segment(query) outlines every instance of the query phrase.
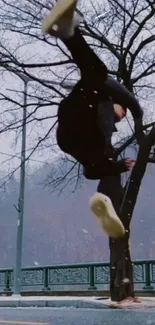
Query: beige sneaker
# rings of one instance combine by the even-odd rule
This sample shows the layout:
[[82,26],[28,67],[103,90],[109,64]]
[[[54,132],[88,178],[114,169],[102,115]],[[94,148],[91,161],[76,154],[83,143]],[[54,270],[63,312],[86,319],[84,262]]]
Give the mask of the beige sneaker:
[[100,224],[105,233],[110,237],[115,239],[121,237],[125,235],[125,229],[121,221],[117,215],[111,201],[109,197],[100,193],[95,193],[91,198],[89,202],[90,208],[95,215],[97,216]]
[[43,20],[42,27],[43,33],[47,33],[54,36],[59,37],[70,37],[74,35],[74,30],[75,26],[79,24],[80,20],[80,16],[77,14],[75,12],[76,7],[78,0],[60,0],[52,9],[49,15]]

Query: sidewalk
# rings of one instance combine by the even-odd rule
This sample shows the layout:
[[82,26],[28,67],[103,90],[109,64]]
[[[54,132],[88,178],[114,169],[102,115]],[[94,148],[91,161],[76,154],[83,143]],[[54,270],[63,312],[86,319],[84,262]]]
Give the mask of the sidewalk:
[[69,307],[76,308],[82,308],[103,309],[107,309],[111,308],[120,309],[140,309],[155,308],[155,297],[145,297],[137,298],[135,302],[130,300],[126,300],[120,303],[113,302],[105,297],[72,297],[68,296],[64,297],[51,297],[47,296],[33,297],[29,297],[17,296],[13,295],[11,296],[0,296],[0,307],[46,307],[65,308]]
[[11,296],[0,296],[0,307],[52,307],[59,308],[63,307],[82,308],[87,308],[100,309],[109,308],[109,306],[104,303],[105,299],[100,301],[96,300],[96,297],[71,297],[69,296],[63,297],[37,296],[29,297],[17,296],[13,295]]

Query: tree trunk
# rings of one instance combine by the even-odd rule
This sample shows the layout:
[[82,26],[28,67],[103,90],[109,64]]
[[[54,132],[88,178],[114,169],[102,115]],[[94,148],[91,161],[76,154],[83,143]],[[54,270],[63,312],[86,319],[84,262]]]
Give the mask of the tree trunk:
[[[129,297],[134,297],[133,272],[129,246],[130,230],[130,224],[133,212],[136,202],[142,179],[145,173],[147,163],[151,148],[154,142],[155,136],[155,127],[153,127],[149,135],[144,137],[145,139],[139,150],[136,162],[131,173],[130,180],[126,186],[124,195],[123,195],[120,178],[117,176],[110,177],[106,177],[99,182],[98,191],[107,195],[111,198],[116,211],[124,225],[126,230],[126,234],[124,238],[122,238],[115,240],[111,238],[109,239],[110,255],[110,285],[111,301],[120,301],[125,299]],[[121,202],[123,196],[123,202]]]
[[109,240],[110,254],[110,286],[111,300],[114,301],[121,301],[127,298],[128,297],[134,297],[133,271],[129,245],[129,233],[126,233],[126,235],[123,239],[114,240],[110,238]]
[[[129,232],[126,232],[125,237],[115,240],[109,237],[110,259],[110,285],[111,301],[120,301],[128,297],[134,297],[132,266],[128,241],[129,241]],[[118,176],[105,177],[100,183],[98,187],[98,191],[110,197],[113,203],[113,205],[118,215],[120,210],[123,197],[124,193],[121,183],[121,178],[118,174]],[[127,227],[124,228],[127,229]],[[123,283],[122,281],[123,278]]]

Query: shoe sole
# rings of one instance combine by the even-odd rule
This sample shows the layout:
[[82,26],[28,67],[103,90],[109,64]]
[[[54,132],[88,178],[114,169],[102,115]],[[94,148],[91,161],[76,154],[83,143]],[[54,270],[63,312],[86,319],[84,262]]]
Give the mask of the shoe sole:
[[91,198],[89,202],[89,205],[91,210],[98,218],[100,224],[105,233],[110,237],[115,239],[121,237],[125,236],[125,229],[121,221],[117,215],[111,201],[109,197],[100,193],[95,193]]
[[54,25],[56,25],[58,21],[61,17],[65,15],[69,17],[72,17],[74,12],[75,11],[78,0],[60,0],[52,9],[49,15],[44,18],[42,25],[42,29],[43,33],[49,33]]

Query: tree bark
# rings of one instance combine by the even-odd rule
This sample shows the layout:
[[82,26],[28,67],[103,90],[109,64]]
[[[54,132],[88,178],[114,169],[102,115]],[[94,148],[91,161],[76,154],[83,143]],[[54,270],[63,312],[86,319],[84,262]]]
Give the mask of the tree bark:
[[124,194],[121,184],[121,180],[119,176],[108,177],[104,177],[100,182],[98,187],[98,191],[107,195],[111,198],[113,204],[115,209],[124,225],[126,231],[126,235],[122,238],[115,240],[111,238],[109,239],[110,255],[110,285],[111,301],[121,301],[129,297],[134,297],[133,271],[131,258],[129,245],[130,231],[130,224],[133,212],[135,206],[141,183],[143,176],[144,176],[151,148],[155,140],[155,127],[153,127],[149,134],[145,138],[142,145],[140,146],[136,162],[131,173],[130,179],[127,184],[124,190]]
[[110,237],[109,241],[110,253],[110,288],[111,300],[114,301],[121,301],[127,298],[128,297],[133,297],[134,299],[134,294],[133,273],[132,264],[130,252],[129,243],[130,234],[131,233],[127,232],[124,238],[116,240],[111,239]]

